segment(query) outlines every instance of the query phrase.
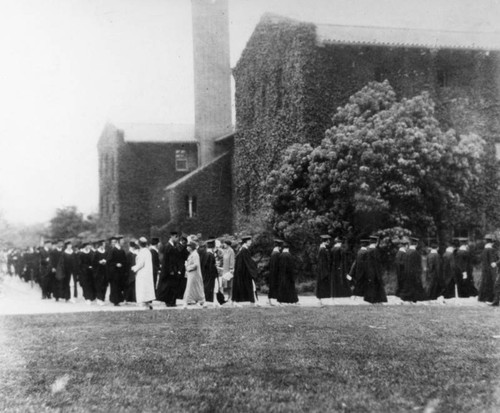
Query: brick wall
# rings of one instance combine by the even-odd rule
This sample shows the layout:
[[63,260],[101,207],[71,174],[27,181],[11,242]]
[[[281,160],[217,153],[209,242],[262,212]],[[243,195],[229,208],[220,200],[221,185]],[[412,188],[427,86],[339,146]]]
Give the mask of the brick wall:
[[[159,235],[163,238],[168,238],[168,231],[173,230],[182,231],[189,234],[194,233],[201,233],[205,238],[212,235],[217,236],[232,232],[232,223],[231,162],[231,153],[227,152],[217,158],[209,164],[198,169],[166,189],[165,195],[169,209],[168,213],[170,220],[161,230]],[[189,197],[196,198],[196,207],[195,216],[189,218],[188,213],[188,205],[187,201]]]

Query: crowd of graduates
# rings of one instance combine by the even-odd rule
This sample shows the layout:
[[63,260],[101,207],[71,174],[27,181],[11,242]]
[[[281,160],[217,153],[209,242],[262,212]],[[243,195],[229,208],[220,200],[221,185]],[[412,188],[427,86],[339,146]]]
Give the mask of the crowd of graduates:
[[[424,258],[419,249],[419,238],[404,237],[391,241],[399,246],[394,262],[397,282],[395,295],[404,302],[415,303],[420,301],[439,300],[443,303],[445,299],[457,297],[464,298],[478,296],[478,301],[488,303],[498,307],[500,299],[500,280],[496,268],[500,263],[494,244],[495,238],[492,234],[484,237],[485,245],[481,255],[481,277],[478,290],[475,285],[473,274],[474,258],[471,252],[468,238],[456,238],[449,243],[443,253],[439,254],[437,242],[431,242]],[[384,270],[381,260],[379,245],[379,237],[375,236],[360,240],[360,247],[354,259],[341,238],[336,237],[332,248],[330,235],[323,235],[318,254],[318,265],[316,289],[316,295],[321,304],[321,299],[347,296],[360,297],[370,303],[388,302],[383,277]]]
[[[137,302],[152,310],[152,301],[163,301],[167,307],[175,307],[178,299],[183,300],[184,307],[194,304],[206,307],[210,302],[215,307],[229,302],[238,307],[242,301],[259,305],[255,281],[258,275],[257,266],[251,257],[249,250],[253,238],[245,235],[236,243],[229,239],[215,239],[201,240],[201,236],[180,234],[173,230],[168,241],[163,246],[158,238],[152,238],[150,242],[144,237],[131,241],[124,245],[122,236],[113,236],[107,239],[76,243],[72,240],[45,240],[41,248],[29,248],[24,251],[13,249],[6,253],[6,267],[8,275],[17,275],[27,282],[40,285],[42,298],[74,303],[78,297],[78,283],[81,287],[85,303],[90,304],[105,305],[106,297],[112,305]],[[294,303],[298,301],[293,278],[289,278],[287,282],[278,282],[275,291],[283,303]],[[286,247],[280,257],[281,277],[293,277],[293,273],[287,271],[287,262],[291,263],[291,257]]]
[[[77,283],[81,286],[86,303],[104,305],[106,298],[115,306],[125,303],[137,302],[152,310],[152,301],[163,301],[167,307],[175,307],[177,300],[182,300],[184,307],[194,304],[205,306],[210,302],[215,307],[229,302],[238,307],[242,301],[259,305],[255,280],[259,278],[257,266],[250,253],[252,236],[242,236],[238,243],[227,238],[202,240],[201,236],[180,234],[173,231],[165,245],[156,237],[149,241],[143,237],[123,245],[123,237],[119,236],[76,244],[70,240],[45,241],[43,247],[26,249],[22,252],[13,248],[6,255],[7,272],[11,275],[18,275],[27,282],[40,284],[43,298],[74,302],[78,295]],[[404,237],[391,241],[399,246],[394,262],[397,283],[395,295],[405,302],[413,303],[421,301],[449,299],[455,297],[478,297],[479,301],[498,306],[500,298],[500,278],[497,274],[497,267],[500,263],[492,235],[487,235],[481,257],[481,277],[478,290],[474,284],[473,259],[467,238],[454,239],[440,255],[437,242],[431,242],[423,256],[417,239]],[[322,235],[317,257],[316,295],[321,306],[324,299],[342,297],[361,297],[368,303],[382,303],[387,301],[383,275],[386,268],[382,264],[378,236],[360,240],[360,249],[353,255],[343,239]],[[268,285],[268,304],[273,305],[298,304],[295,260],[287,243],[277,238],[269,260]]]

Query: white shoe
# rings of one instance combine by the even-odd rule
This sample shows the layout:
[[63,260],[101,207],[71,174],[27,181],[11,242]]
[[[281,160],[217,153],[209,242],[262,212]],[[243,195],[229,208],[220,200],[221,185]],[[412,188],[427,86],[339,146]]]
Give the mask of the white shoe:
[[75,298],[74,300],[73,298],[69,300],[70,303],[75,304],[76,303]]
[[97,300],[97,304],[100,306],[104,306],[105,304],[105,302],[101,300]]
[[91,301],[87,299],[86,301],[85,299],[85,301],[87,305],[91,305]]

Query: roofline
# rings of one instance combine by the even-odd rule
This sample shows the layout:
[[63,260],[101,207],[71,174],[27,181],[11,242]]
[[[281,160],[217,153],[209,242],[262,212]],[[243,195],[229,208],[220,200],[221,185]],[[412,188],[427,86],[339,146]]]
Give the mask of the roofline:
[[188,180],[193,176],[204,170],[204,169],[209,167],[221,159],[225,156],[229,155],[231,152],[230,150],[223,153],[215,158],[209,163],[200,167],[197,168],[189,173],[190,174],[185,175],[177,180],[166,187],[163,189],[166,191],[174,189],[177,186],[183,183]]
[[215,142],[221,142],[226,140],[235,136],[236,132],[237,131],[234,131],[222,136],[215,139]]

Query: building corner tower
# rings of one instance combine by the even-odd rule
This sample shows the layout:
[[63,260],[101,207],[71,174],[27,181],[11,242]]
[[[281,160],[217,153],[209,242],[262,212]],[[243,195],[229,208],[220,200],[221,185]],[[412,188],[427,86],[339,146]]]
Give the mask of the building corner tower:
[[215,139],[232,132],[231,99],[231,77],[229,47],[229,31],[228,0],[192,0],[192,22],[194,65],[195,125],[195,134],[199,144],[199,165],[203,166],[211,162],[215,156]]

